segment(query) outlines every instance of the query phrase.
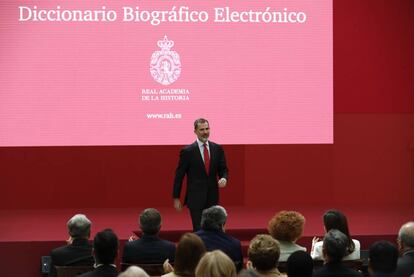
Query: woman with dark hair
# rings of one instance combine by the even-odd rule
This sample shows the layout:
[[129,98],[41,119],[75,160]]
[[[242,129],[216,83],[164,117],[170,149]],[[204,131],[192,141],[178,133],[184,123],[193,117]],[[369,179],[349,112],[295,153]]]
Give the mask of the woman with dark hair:
[[202,240],[196,235],[192,233],[185,233],[181,238],[177,246],[175,255],[174,268],[169,264],[168,259],[164,262],[164,271],[170,273],[162,275],[162,277],[195,277],[195,270],[200,260],[206,252],[205,246]]
[[[338,230],[347,236],[348,240],[346,255],[342,260],[353,260],[360,259],[360,242],[357,240],[351,238],[348,226],[347,219],[344,214],[339,211],[335,210],[330,210],[325,213],[323,217],[324,226],[326,233],[332,229],[336,229]],[[320,241],[319,238],[314,237],[312,241],[311,257],[316,260],[323,260],[323,255],[322,251],[323,241]]]

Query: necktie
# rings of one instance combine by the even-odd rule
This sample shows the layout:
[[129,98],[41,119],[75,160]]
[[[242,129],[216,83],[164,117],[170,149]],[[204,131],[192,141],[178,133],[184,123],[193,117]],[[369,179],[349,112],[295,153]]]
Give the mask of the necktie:
[[204,147],[203,155],[204,153],[204,158],[205,168],[208,175],[209,173],[210,159],[208,150],[207,146],[208,145],[204,143],[203,145]]

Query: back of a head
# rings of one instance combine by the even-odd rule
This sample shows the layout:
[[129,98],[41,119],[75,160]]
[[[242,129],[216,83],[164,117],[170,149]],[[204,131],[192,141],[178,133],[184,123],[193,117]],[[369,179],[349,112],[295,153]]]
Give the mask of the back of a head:
[[221,231],[227,219],[227,214],[226,210],[221,206],[217,205],[206,209],[202,212],[201,224],[201,228],[204,230],[213,231]]
[[408,222],[403,225],[402,226],[399,231],[398,238],[399,242],[404,249],[402,250],[405,250],[414,249],[414,222]]
[[257,271],[262,272],[268,271],[276,268],[278,264],[280,253],[279,243],[273,238],[270,235],[260,234],[254,237],[250,243],[248,250],[248,257],[251,262],[253,266]]
[[305,219],[303,215],[295,211],[280,211],[269,221],[268,226],[268,230],[270,235],[277,240],[294,242],[301,237],[304,227]]
[[399,253],[397,247],[391,243],[384,240],[376,242],[370,247],[369,252],[369,267],[372,272],[385,273],[392,273],[396,270],[398,257],[399,257]]
[[346,253],[347,246],[348,244],[348,240],[347,236],[340,231],[335,229],[331,229],[330,231],[326,233],[323,242],[323,251],[324,253],[327,257],[328,262],[341,262]]
[[296,251],[290,255],[287,261],[287,272],[289,277],[311,277],[313,272],[313,260],[312,258],[307,252],[303,251]]
[[84,238],[88,239],[90,235],[91,225],[91,221],[83,214],[76,214],[67,222],[67,226],[69,235],[73,238]]
[[118,275],[118,277],[150,277],[143,269],[137,266],[130,266],[125,271]]
[[346,251],[346,255],[350,254],[351,253],[355,250],[355,246],[350,234],[347,219],[345,215],[339,211],[337,210],[329,210],[324,214],[323,218],[325,229],[327,232],[332,229],[335,229],[340,231],[347,236],[348,240],[348,243]]
[[235,266],[233,262],[226,254],[219,250],[214,250],[214,251],[206,253],[201,259],[196,269],[195,277],[236,277],[237,275]]
[[95,259],[97,264],[113,264],[117,255],[118,251],[119,242],[117,237],[115,233],[110,229],[106,229],[97,233],[94,238],[93,246]]
[[348,226],[347,219],[344,214],[339,211],[335,210],[329,210],[324,214],[323,219],[324,225],[327,233],[330,229],[335,229],[340,231],[344,234],[348,236],[349,236],[349,230]]
[[205,253],[206,249],[204,244],[200,237],[195,234],[191,233],[185,233],[181,238],[177,246],[175,256],[174,267],[174,271],[177,275],[184,276],[194,276],[196,268],[200,260]]
[[157,210],[153,208],[148,208],[143,211],[140,215],[139,224],[141,229],[144,234],[151,235],[157,235],[161,227],[161,216],[158,210]]

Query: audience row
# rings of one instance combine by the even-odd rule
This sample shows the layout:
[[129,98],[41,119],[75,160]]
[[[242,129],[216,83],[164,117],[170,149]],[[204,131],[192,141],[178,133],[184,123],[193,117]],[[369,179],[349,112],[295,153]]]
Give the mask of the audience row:
[[[213,206],[203,211],[201,224],[202,228],[197,232],[184,234],[177,244],[160,238],[161,216],[157,210],[152,208],[146,209],[140,214],[139,223],[142,233],[141,238],[133,237],[125,245],[121,260],[124,265],[151,264],[162,264],[166,277],[204,276],[208,277],[240,276],[299,276],[303,277],[310,276],[320,277],[331,276],[362,276],[362,274],[345,265],[344,261],[360,260],[360,241],[351,238],[346,217],[340,211],[330,210],[324,214],[323,219],[326,234],[322,240],[315,237],[312,241],[312,246],[309,253],[301,246],[296,243],[302,235],[305,219],[300,213],[293,211],[281,211],[270,220],[268,227],[269,234],[257,234],[250,242],[247,252],[247,264],[243,260],[241,242],[224,231],[228,213],[222,206]],[[67,245],[51,250],[51,270],[49,276],[56,277],[56,266],[86,265],[95,265],[93,271],[80,275],[81,277],[118,276],[118,271],[115,265],[119,246],[118,238],[112,230],[106,229],[96,234],[92,246],[89,242],[91,222],[85,215],[77,214],[68,221],[67,225],[70,238]],[[398,277],[414,275],[414,222],[408,222],[401,227],[398,236],[398,248],[388,241],[379,241],[372,245],[369,251],[369,271],[371,276],[383,277],[390,276]],[[140,267],[131,266],[120,275],[121,277],[136,276],[149,276]],[[286,272],[280,273],[279,261],[286,263]],[[315,271],[314,266],[316,260],[323,262],[323,266]],[[245,264],[246,269],[242,270]]]

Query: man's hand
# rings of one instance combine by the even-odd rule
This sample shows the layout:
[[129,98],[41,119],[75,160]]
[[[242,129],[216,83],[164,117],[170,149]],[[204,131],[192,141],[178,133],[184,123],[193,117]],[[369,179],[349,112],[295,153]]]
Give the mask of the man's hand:
[[218,185],[220,188],[224,188],[226,186],[227,182],[228,181],[224,178],[222,178],[218,181]]
[[180,199],[176,198],[175,197],[173,205],[174,207],[177,211],[181,211],[183,207],[181,202]]

